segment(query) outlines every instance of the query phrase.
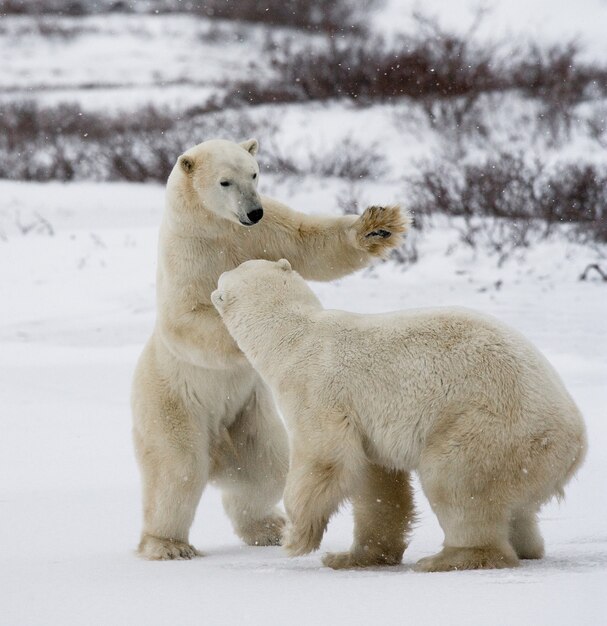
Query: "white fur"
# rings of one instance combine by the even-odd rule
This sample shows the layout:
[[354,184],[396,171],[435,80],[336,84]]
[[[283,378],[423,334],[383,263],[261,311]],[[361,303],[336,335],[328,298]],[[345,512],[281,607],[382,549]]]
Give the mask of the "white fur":
[[372,502],[404,489],[379,482],[375,492],[369,489],[369,473],[378,467],[400,473],[395,477],[403,486],[408,472],[417,470],[423,489],[446,535],[443,552],[418,562],[418,569],[426,571],[514,566],[520,558],[541,558],[544,545],[535,519],[540,506],[552,497],[562,495],[564,486],[584,459],[587,441],[582,417],[553,368],[523,336],[490,317],[462,308],[437,308],[368,316],[324,309],[305,282],[286,262],[250,261],[222,275],[212,299],[237,344],[271,388],[291,428],[291,465],[284,499],[291,525],[287,531],[286,549],[292,554],[303,554],[318,548],[329,517],[346,497],[368,505],[356,514],[358,527],[400,525],[389,541],[401,540],[396,548],[367,532],[365,539],[356,538],[350,553],[325,557],[331,567],[350,567],[394,561],[402,552],[402,535],[410,525],[413,508],[400,505],[386,522],[386,511]]
[[[305,276],[319,280],[333,279],[362,267],[397,243],[407,219],[397,208],[370,208],[360,217],[309,217],[257,193],[258,167],[254,157],[258,145],[254,139],[240,144],[215,139],[198,145],[179,157],[168,180],[166,209],[159,237],[157,284],[158,323],[139,360],[134,377],[132,399],[135,447],[143,482],[144,522],[139,552],[151,559],[190,558],[197,554],[187,536],[205,483],[212,480],[222,489],[224,506],[239,536],[250,545],[278,544],[285,516],[275,507],[282,494],[288,463],[288,440],[268,389],[227,332],[209,297],[221,273],[250,258],[278,259],[286,255]],[[250,214],[263,209],[260,223],[251,224]]]

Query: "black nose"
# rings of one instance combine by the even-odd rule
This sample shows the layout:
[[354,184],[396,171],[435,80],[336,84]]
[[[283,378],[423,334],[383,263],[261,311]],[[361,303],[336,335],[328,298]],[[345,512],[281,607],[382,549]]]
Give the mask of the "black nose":
[[247,218],[254,224],[258,222],[262,219],[263,215],[263,208],[259,208],[247,213]]

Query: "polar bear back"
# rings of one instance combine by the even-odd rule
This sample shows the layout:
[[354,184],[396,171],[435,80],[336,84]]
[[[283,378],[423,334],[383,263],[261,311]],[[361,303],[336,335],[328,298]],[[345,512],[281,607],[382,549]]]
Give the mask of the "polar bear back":
[[[483,425],[489,433],[494,428],[507,429],[515,436],[545,431],[548,417],[552,426],[576,432],[583,428],[580,414],[555,370],[532,344],[517,332],[491,317],[463,308],[432,308],[373,315],[360,315],[337,311],[324,311],[319,314],[318,345],[318,363],[311,395],[325,398],[328,404],[342,404],[351,407],[371,439],[410,442],[409,456],[416,457],[428,434],[445,414],[468,414],[477,412],[494,418]],[[416,459],[411,457],[411,465],[416,466]]]

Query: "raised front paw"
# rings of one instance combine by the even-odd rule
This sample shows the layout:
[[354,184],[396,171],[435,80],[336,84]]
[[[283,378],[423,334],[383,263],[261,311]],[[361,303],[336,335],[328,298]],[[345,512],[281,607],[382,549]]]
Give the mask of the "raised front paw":
[[319,548],[322,538],[323,532],[321,528],[312,524],[304,525],[287,523],[283,533],[282,544],[285,549],[290,556],[299,556],[307,554]]
[[366,209],[355,223],[357,242],[359,246],[371,254],[380,256],[401,243],[402,235],[410,225],[411,219],[408,213],[397,206],[371,206]]

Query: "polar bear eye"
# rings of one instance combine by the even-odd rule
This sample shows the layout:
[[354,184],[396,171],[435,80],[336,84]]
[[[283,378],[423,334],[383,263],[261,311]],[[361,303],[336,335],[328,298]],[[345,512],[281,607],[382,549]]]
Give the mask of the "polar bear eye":
[[220,184],[221,186],[226,187],[230,186],[231,183],[228,181],[221,181]]
[[252,176],[253,179],[256,179],[257,177],[257,173],[254,173]]

